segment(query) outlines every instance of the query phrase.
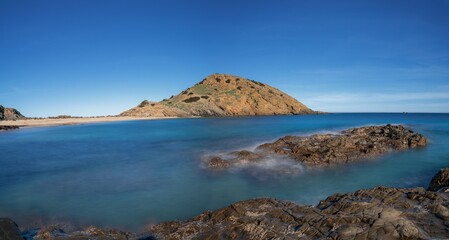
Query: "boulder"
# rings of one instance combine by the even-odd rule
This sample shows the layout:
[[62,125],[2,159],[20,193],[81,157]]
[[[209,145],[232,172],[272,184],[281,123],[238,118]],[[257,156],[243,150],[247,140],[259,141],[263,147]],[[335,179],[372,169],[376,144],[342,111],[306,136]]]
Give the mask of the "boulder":
[[433,191],[437,191],[444,188],[449,187],[449,168],[442,168],[444,169],[440,169],[438,173],[433,177],[429,185],[428,190]]
[[21,240],[25,239],[21,236],[21,232],[15,222],[8,218],[0,218],[0,239],[3,240]]
[[449,235],[448,223],[449,219],[449,195],[428,191],[422,188],[403,189],[399,188],[376,187],[372,189],[358,191],[354,193],[340,194],[333,195],[322,201],[316,206],[308,206],[300,205],[287,201],[265,198],[242,201],[212,212],[206,212],[190,220],[182,222],[177,221],[158,224],[151,228],[153,234],[160,239],[446,239]]

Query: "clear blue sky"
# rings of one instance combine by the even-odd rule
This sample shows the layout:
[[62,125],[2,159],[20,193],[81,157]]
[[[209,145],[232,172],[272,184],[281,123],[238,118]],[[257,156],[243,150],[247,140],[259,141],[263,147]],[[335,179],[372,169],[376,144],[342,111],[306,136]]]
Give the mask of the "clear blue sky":
[[26,116],[44,116],[64,114],[89,116],[115,114],[134,106],[144,99],[157,101],[178,93],[212,73],[230,73],[267,83],[284,91],[316,110],[335,112],[449,112],[449,0],[359,1],[145,1],[82,0],[32,1],[0,0],[0,105],[18,108]]

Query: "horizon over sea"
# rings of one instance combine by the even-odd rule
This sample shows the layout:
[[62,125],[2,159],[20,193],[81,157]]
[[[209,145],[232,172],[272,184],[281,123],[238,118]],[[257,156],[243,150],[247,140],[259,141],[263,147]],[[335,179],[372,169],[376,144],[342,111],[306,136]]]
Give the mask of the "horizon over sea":
[[[360,189],[378,186],[401,187],[426,187],[432,177],[440,168],[449,166],[449,113],[334,113],[315,115],[163,119],[96,123],[66,126],[26,128],[0,133],[0,217],[11,217],[21,226],[30,227],[62,222],[82,226],[92,225],[133,230],[143,229],[147,225],[169,220],[186,220],[208,210],[215,210],[235,202],[252,198],[267,197],[314,205],[331,194],[352,192]],[[202,168],[202,160],[209,155],[244,149],[251,150],[262,143],[270,142],[287,135],[309,135],[317,133],[335,133],[353,127],[402,123],[406,127],[429,138],[428,147],[401,152],[393,152],[375,159],[329,168],[306,170],[295,164],[300,170],[293,175],[274,174],[268,170],[272,164],[263,169],[238,169],[216,173]]]

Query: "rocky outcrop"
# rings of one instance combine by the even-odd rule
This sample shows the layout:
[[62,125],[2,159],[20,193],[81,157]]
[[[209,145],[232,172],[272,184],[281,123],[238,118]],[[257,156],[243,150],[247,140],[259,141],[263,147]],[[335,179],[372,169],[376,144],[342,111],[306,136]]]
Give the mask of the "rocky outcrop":
[[175,108],[172,107],[159,102],[152,102],[145,100],[140,104],[136,107],[126,111],[120,114],[121,116],[146,117],[187,117],[191,115],[187,112],[181,109]]
[[354,193],[332,195],[315,206],[305,206],[286,201],[271,199],[257,199],[238,202],[224,208],[211,212],[206,212],[186,222],[167,222],[152,227],[153,234],[161,239],[446,239],[449,235],[449,198],[447,194],[437,193],[420,188],[405,189],[395,188],[379,187],[367,190],[361,190]]
[[19,129],[19,126],[5,125],[0,125],[0,131],[6,131],[8,130]]
[[[21,233],[25,239],[171,239],[319,239],[447,239],[449,235],[449,193],[442,191],[432,191],[421,188],[399,188],[377,187],[345,194],[335,194],[319,202],[316,206],[300,205],[292,202],[267,198],[254,199],[238,202],[226,207],[211,212],[207,211],[187,221],[180,221],[164,222],[150,227],[150,231],[143,234],[136,234],[114,230],[108,230],[92,227],[81,230],[75,230],[62,226],[56,225],[40,229],[29,230]],[[0,239],[21,239],[17,225],[9,219],[0,219]]]
[[139,234],[139,235],[129,232],[125,232],[113,229],[103,229],[92,226],[81,230],[73,230],[73,226],[56,225],[45,227],[46,228],[25,231],[22,235],[25,239],[34,240],[44,240],[48,239],[69,240],[88,239],[103,240],[108,240],[112,239],[119,240],[149,240],[154,239],[149,235]]
[[13,108],[6,108],[1,105],[0,106],[0,120],[14,120],[25,119],[25,117],[17,110]]
[[445,169],[441,169],[432,179],[429,185],[428,190],[433,191],[437,191],[442,189],[447,190],[445,189],[449,188],[449,168],[443,168]]
[[150,102],[146,100],[136,107],[122,113],[121,116],[133,116],[137,117],[164,116],[232,116],[255,115],[276,115],[299,114],[307,114],[316,113],[292,97],[281,91],[268,85],[241,77],[225,74],[214,74],[207,77],[200,82],[177,95],[163,100],[160,102]]
[[21,240],[25,239],[21,236],[21,232],[15,222],[8,218],[0,218],[0,239],[3,240]]
[[301,163],[307,167],[312,167],[329,166],[347,163],[358,160],[376,157],[388,152],[396,150],[404,150],[426,146],[427,140],[425,137],[401,126],[386,125],[384,126],[372,126],[356,128],[343,131],[338,134],[318,134],[306,137],[296,136],[286,136],[272,143],[268,143],[258,146],[254,152],[245,151],[238,151],[222,156],[213,156],[204,164],[210,169],[215,169],[220,170],[236,166],[249,166],[265,160],[269,156],[280,156],[287,157]]

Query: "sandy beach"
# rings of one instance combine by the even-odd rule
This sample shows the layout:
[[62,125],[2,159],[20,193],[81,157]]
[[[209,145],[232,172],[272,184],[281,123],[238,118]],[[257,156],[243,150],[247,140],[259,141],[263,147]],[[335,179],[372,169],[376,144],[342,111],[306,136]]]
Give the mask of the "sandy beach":
[[109,122],[122,121],[143,120],[170,119],[177,117],[134,117],[114,116],[111,117],[94,117],[72,118],[59,118],[32,119],[14,120],[16,121],[10,120],[0,121],[0,125],[5,126],[31,127],[49,126],[73,125],[90,123]]

